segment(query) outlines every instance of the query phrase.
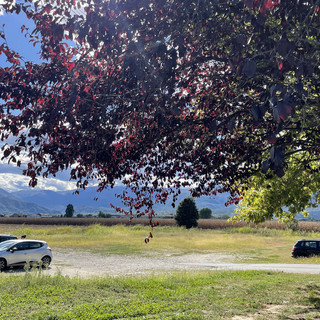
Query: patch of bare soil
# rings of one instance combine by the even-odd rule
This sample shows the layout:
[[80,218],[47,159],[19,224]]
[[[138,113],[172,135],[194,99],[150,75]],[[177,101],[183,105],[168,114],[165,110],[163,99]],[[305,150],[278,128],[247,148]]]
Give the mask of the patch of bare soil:
[[[284,309],[288,309],[288,305],[267,305],[267,304],[263,306],[263,308],[254,314],[242,315],[233,316],[232,320],[275,320],[284,319],[282,315],[284,311]],[[316,320],[320,320],[319,310],[316,310],[312,308],[304,306],[292,306],[291,309],[297,308],[299,311],[295,312],[289,316],[284,318],[290,320],[304,320],[309,319]]]

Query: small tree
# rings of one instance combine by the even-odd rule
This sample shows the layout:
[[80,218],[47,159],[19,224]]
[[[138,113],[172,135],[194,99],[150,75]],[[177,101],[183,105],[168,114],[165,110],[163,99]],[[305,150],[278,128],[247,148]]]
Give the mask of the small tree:
[[74,208],[72,204],[68,204],[65,211],[65,217],[73,217],[74,213]]
[[99,211],[98,216],[100,218],[111,218],[111,214],[105,213],[104,213],[101,211]]
[[193,227],[197,227],[198,223],[197,221],[199,218],[199,213],[195,203],[194,199],[190,197],[188,197],[183,200],[180,203],[178,207],[176,212],[175,219],[177,222],[179,226],[185,226],[187,229]]
[[203,219],[210,219],[212,216],[212,210],[209,208],[202,208],[199,213],[200,214],[200,218]]

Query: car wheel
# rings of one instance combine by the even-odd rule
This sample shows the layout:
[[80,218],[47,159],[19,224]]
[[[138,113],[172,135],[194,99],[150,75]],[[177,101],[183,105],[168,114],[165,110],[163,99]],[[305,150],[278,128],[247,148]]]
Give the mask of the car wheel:
[[7,264],[6,260],[2,258],[0,260],[0,272],[4,270],[6,268]]
[[51,262],[51,258],[49,256],[45,256],[41,259],[42,263],[42,267],[46,267],[45,268],[49,266]]

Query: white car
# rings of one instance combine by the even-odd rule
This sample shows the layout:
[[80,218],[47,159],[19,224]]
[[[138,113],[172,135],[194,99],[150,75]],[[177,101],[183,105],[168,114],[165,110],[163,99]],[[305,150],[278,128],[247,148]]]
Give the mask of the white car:
[[6,267],[15,266],[23,266],[27,264],[34,265],[34,264],[41,265],[44,267],[48,267],[52,260],[52,251],[45,241],[37,240],[30,240],[24,239],[22,240],[8,240],[0,243],[0,271],[4,270]]

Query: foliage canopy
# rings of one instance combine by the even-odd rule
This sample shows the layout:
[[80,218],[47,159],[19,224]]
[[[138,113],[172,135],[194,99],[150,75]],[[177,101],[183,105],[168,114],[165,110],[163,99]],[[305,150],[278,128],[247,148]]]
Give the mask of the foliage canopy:
[[288,167],[284,176],[280,178],[275,175],[268,176],[267,178],[261,174],[254,176],[245,187],[243,198],[236,209],[237,214],[232,220],[244,220],[259,223],[269,219],[276,218],[286,223],[293,221],[295,217],[298,213],[303,213],[306,217],[308,214],[308,208],[317,208],[320,200],[320,176],[315,171],[319,166],[319,162],[314,162],[306,167],[302,159],[306,156],[299,153],[299,155],[291,156],[287,163]]
[[[38,176],[48,177],[62,170],[70,170],[70,178],[77,181],[78,187],[85,189],[92,178],[99,181],[99,192],[120,180],[129,188],[120,196],[131,212],[152,214],[153,203],[164,203],[170,195],[173,203],[182,187],[189,187],[192,196],[214,195],[218,192],[231,192],[231,202],[238,202],[239,187],[260,169],[265,173],[272,171],[280,178],[285,174],[286,162],[290,155],[300,153],[305,166],[318,160],[320,150],[319,113],[319,76],[320,70],[319,1],[279,0],[233,0],[219,1],[127,0],[3,0],[1,6],[4,12],[24,15],[35,23],[35,30],[22,29],[31,44],[40,43],[42,63],[25,62],[21,53],[15,52],[9,47],[4,33],[0,31],[0,54],[5,55],[9,66],[0,67],[0,121],[3,158],[23,166],[24,174],[30,177],[30,186],[36,186]],[[27,165],[22,164],[22,157],[28,157]]]

